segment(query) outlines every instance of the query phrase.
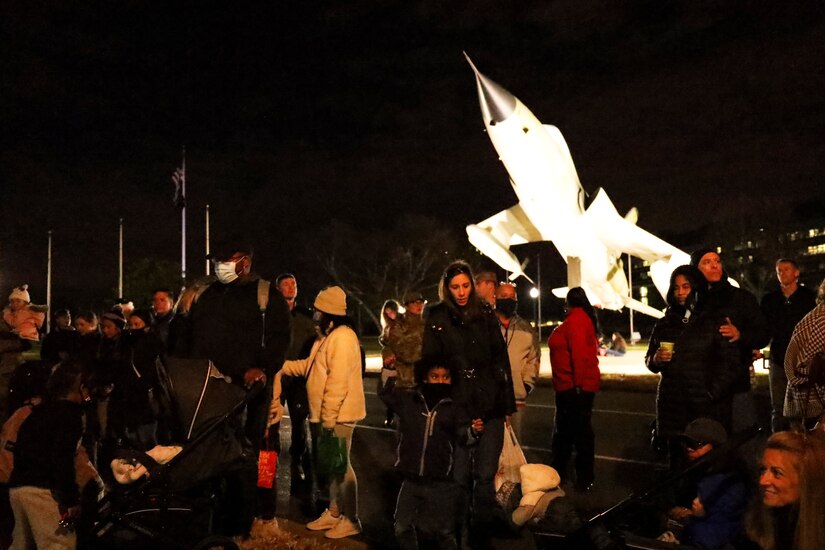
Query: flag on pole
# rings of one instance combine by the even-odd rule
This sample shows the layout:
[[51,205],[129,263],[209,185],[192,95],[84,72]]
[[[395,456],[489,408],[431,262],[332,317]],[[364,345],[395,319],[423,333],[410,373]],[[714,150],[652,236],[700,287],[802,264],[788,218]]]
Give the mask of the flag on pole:
[[182,168],[177,168],[174,172],[171,179],[175,187],[175,191],[173,199],[173,204],[177,209],[181,210],[185,207],[184,184],[184,180],[185,176]]

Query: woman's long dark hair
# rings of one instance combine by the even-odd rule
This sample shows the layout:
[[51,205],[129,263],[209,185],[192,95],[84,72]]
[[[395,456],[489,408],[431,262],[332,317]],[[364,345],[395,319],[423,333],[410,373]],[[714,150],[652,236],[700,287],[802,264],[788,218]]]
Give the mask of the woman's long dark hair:
[[[680,315],[684,315],[685,311],[693,311],[704,302],[708,286],[707,281],[699,269],[691,265],[686,264],[678,267],[671,274],[669,287],[666,298],[666,301],[669,307]],[[683,276],[690,282],[692,290],[684,305],[679,304],[675,297],[675,281],[677,276]]]
[[566,299],[567,305],[569,309],[576,307],[582,308],[591,320],[592,321],[596,336],[598,337],[602,334],[595,309],[590,302],[583,288],[579,287],[576,287],[569,289]]
[[[465,260],[455,260],[444,269],[439,283],[438,292],[440,300],[444,303],[456,314],[462,314],[468,317],[474,317],[481,314],[482,308],[480,301],[476,292],[474,277],[470,266]],[[467,304],[464,308],[459,307],[454,300],[449,289],[449,285],[452,279],[461,274],[466,275],[469,279],[471,287],[470,295]]]
[[330,334],[332,331],[340,326],[346,326],[352,329],[358,337],[358,331],[354,320],[348,316],[333,315],[322,311],[318,310],[320,314],[319,327],[330,327],[326,334]]

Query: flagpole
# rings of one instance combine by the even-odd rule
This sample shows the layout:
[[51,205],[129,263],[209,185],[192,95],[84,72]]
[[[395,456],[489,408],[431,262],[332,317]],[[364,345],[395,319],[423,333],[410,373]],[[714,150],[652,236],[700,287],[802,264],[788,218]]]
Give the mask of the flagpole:
[[45,325],[47,335],[50,330],[51,306],[52,271],[52,231],[48,230],[47,271],[46,294],[46,301],[47,311]]
[[186,197],[186,159],[185,144],[182,149],[182,162],[181,191],[181,195],[184,201],[181,210],[181,274],[182,284],[186,286],[186,205],[185,201]]
[[205,249],[207,258],[205,262],[205,273],[208,277],[210,274],[210,260],[208,257],[210,253],[210,205],[207,203],[205,211]]
[[[630,254],[628,254],[628,279],[629,295],[630,299],[633,299],[632,264],[632,258]],[[630,339],[633,340],[634,328],[634,310],[629,306],[629,317]]]
[[123,289],[123,220],[122,216],[119,220],[119,234],[118,257],[118,298],[124,298]]

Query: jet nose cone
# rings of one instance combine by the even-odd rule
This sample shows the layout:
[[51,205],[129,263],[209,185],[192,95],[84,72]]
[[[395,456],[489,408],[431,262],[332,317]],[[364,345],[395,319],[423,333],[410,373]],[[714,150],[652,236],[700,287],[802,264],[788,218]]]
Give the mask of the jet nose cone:
[[492,125],[505,120],[514,112],[516,104],[516,98],[512,94],[495,82],[491,80],[479,72],[468,55],[464,52],[465,57],[473,70],[476,77],[479,100],[485,123]]

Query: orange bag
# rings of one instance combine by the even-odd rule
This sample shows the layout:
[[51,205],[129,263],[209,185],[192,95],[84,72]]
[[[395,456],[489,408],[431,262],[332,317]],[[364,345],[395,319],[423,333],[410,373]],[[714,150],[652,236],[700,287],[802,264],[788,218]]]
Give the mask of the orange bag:
[[258,460],[258,475],[257,486],[261,488],[265,488],[269,489],[273,488],[277,473],[277,466],[278,452],[271,450],[260,450]]

